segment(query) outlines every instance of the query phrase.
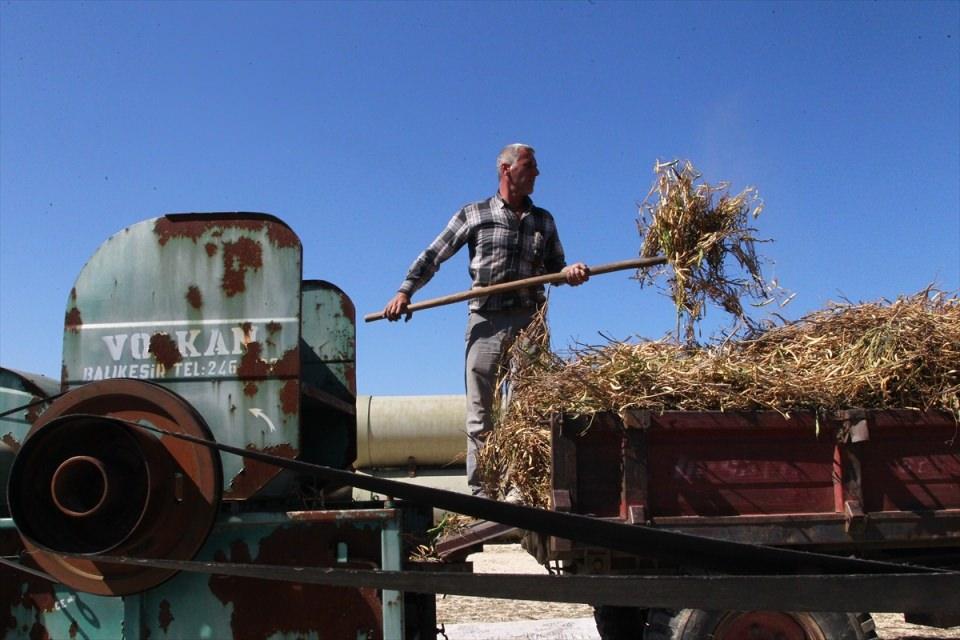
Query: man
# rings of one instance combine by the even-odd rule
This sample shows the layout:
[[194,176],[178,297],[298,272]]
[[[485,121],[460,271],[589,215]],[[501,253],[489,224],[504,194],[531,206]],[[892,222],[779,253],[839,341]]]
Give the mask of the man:
[[[590,278],[587,267],[582,263],[567,266],[553,218],[549,212],[534,205],[530,197],[539,173],[533,147],[522,144],[510,144],[497,157],[499,191],[489,199],[469,204],[456,213],[443,231],[413,263],[396,295],[385,305],[384,316],[393,322],[405,314],[407,319],[412,316],[407,310],[412,294],[425,285],[439,268],[441,263],[453,255],[465,244],[469,250],[469,271],[474,287],[490,285],[548,273],[563,273],[568,284],[576,286]],[[467,403],[467,478],[473,495],[484,495],[476,469],[477,454],[493,426],[492,410],[497,376],[506,348],[529,323],[545,300],[543,286],[536,286],[513,292],[476,298],[469,302],[469,317],[466,337],[465,380]]]

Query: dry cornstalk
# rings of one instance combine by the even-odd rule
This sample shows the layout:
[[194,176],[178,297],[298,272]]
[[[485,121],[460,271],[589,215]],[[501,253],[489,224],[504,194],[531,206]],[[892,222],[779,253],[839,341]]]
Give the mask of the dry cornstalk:
[[654,169],[656,180],[641,205],[637,225],[643,240],[640,257],[663,256],[667,258],[667,266],[637,272],[641,284],[653,283],[662,275],[667,274],[666,287],[677,308],[677,334],[683,333],[687,342],[694,342],[696,325],[706,314],[708,300],[732,315],[736,326],[750,326],[751,322],[742,305],[742,298],[752,298],[762,305],[783,297],[783,291],[774,283],[766,282],[761,271],[761,260],[755,250],[755,243],[766,241],[757,239],[748,221],[762,213],[763,205],[755,188],[749,187],[736,195],[729,195],[729,183],[707,184],[689,161],[657,162]]

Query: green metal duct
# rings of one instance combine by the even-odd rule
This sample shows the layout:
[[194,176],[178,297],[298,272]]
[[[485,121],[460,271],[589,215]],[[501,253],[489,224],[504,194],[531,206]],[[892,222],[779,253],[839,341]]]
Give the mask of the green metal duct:
[[461,395],[405,396],[373,396],[359,395],[357,399],[357,459],[355,466],[362,469],[393,467],[408,467],[441,466],[462,467],[465,463],[466,440],[465,431],[465,397]]
[[[61,388],[57,381],[42,375],[0,367],[0,414],[29,404],[37,400],[57,394]],[[6,498],[6,489],[9,471],[15,455],[35,420],[46,406],[40,405],[16,411],[0,418],[0,517],[5,517],[7,513]]]

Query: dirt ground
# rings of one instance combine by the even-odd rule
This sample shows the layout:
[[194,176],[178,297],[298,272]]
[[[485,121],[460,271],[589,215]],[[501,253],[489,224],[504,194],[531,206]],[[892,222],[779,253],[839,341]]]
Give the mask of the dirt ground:
[[[592,619],[592,607],[585,605],[490,599],[456,596],[437,597],[437,620],[447,628],[447,640],[495,640],[509,638],[528,640],[564,639],[569,640],[595,640],[599,638],[591,624],[581,619]],[[485,545],[483,553],[474,554],[467,559],[474,563],[474,571],[478,573],[546,573],[546,570],[516,544]],[[960,639],[960,628],[943,630],[907,624],[899,614],[874,614],[878,634],[882,640],[940,640],[946,638]]]

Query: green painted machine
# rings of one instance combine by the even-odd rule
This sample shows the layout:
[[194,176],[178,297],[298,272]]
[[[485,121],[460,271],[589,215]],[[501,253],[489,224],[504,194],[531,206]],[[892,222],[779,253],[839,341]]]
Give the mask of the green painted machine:
[[66,308],[61,384],[41,383],[2,369],[0,401],[7,409],[62,394],[47,405],[20,410],[3,418],[0,470],[9,475],[7,497],[0,505],[0,555],[21,558],[37,572],[35,576],[0,565],[0,638],[206,638],[362,640],[436,637],[434,598],[371,588],[358,589],[181,572],[174,569],[123,566],[98,561],[102,555],[167,559],[395,570],[405,569],[408,546],[424,539],[431,510],[352,501],[350,486],[332,486],[311,476],[130,426],[146,425],[255,452],[348,470],[356,458],[355,310],[349,297],[329,282],[302,279],[302,249],[297,235],[281,221],[265,213],[172,214],[132,225],[107,240],[81,270]]

